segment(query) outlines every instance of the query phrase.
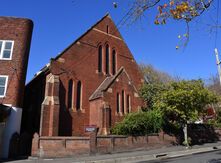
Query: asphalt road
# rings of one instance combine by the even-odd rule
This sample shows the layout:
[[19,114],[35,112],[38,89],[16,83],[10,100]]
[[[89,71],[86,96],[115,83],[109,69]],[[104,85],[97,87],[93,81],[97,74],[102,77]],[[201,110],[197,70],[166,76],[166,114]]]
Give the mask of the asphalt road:
[[[138,161],[135,163],[221,163],[221,148],[219,148],[219,150],[201,153],[183,156],[184,157],[169,158],[163,157],[150,161]],[[2,162],[13,163],[79,163],[79,161],[75,160],[79,158],[69,158],[49,159],[36,159],[32,158],[34,159],[25,159],[10,161],[4,161]],[[116,162],[114,155],[113,157],[109,157],[109,158],[107,161],[104,157],[102,161],[102,158],[104,156],[95,156],[91,158],[93,160],[91,160],[87,158],[88,161],[85,162],[96,162],[96,160],[100,163],[112,163]],[[118,160],[117,162],[121,162],[121,163],[125,162],[126,163],[129,161],[130,162],[134,162],[131,160]],[[85,163],[84,158],[79,159],[81,160],[80,163]],[[167,155],[172,157],[172,156],[176,155],[176,152],[173,152],[173,155]],[[153,156],[152,159],[154,158]]]
[[203,153],[195,154],[182,157],[174,158],[164,158],[157,160],[152,161],[148,161],[136,162],[139,163],[221,163],[221,150],[218,150],[218,151]]

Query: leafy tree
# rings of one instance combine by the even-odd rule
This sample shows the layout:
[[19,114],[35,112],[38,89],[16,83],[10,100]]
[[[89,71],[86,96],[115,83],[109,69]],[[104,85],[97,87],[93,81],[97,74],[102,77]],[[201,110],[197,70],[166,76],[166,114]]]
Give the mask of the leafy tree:
[[155,97],[154,98],[154,102],[153,107],[154,109],[162,111],[167,118],[170,118],[170,120],[175,121],[183,126],[184,134],[185,141],[188,147],[187,134],[187,123],[190,122],[194,122],[199,119],[199,116],[204,113],[204,109],[206,105],[211,103],[215,103],[218,101],[218,97],[213,93],[206,88],[204,86],[203,82],[200,80],[192,80],[190,81],[186,81],[172,82],[168,88],[169,89],[167,89],[160,93]]
[[154,68],[152,65],[140,64],[139,66],[141,71],[149,83],[166,83],[170,82],[174,80],[174,78],[167,73],[160,71]]
[[210,77],[210,82],[208,84],[208,89],[212,91],[218,95],[220,95],[221,97],[221,88],[219,76],[218,74]]
[[[195,80],[187,81],[184,80],[180,81],[174,81],[167,83],[150,83],[144,85],[140,92],[141,95],[147,103],[148,107],[144,112],[140,112],[128,114],[123,121],[115,126],[112,131],[114,134],[133,135],[144,135],[158,131],[166,125],[171,127],[171,128],[183,127],[184,132],[184,136],[186,144],[188,147],[187,125],[188,123],[197,121],[201,115],[203,115],[205,106],[212,103],[216,103],[218,100],[218,96],[213,93],[206,88],[201,80]],[[171,124],[176,124],[171,126]]]
[[151,83],[147,84],[144,84],[142,88],[140,90],[140,94],[141,96],[144,100],[146,104],[147,109],[149,109],[153,110],[154,106],[154,105],[157,101],[161,93],[167,90],[168,89],[168,85],[167,84],[159,83]]

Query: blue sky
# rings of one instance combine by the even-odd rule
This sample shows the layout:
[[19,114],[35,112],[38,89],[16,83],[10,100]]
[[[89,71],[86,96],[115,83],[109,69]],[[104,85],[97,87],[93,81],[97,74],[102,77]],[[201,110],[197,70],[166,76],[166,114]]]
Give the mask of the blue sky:
[[[28,0],[7,0],[1,2],[1,6],[5,6],[0,9],[0,16],[7,16],[24,17],[32,19],[34,23],[34,28],[28,68],[27,81],[31,79],[36,72],[49,62],[50,58],[54,57],[82,34],[108,12],[110,13],[112,18],[116,24],[119,22],[126,13],[132,0],[80,0],[36,0],[32,1]],[[191,24],[190,40],[187,47],[181,50],[176,50],[175,47],[179,42],[178,35],[181,35],[185,33],[185,23],[170,20],[167,25],[159,26],[154,25],[153,22],[156,10],[147,12],[142,20],[130,25],[120,26],[120,31],[130,49],[138,63],[152,64],[156,68],[175,76],[179,76],[186,79],[192,79],[201,78],[206,79],[217,73],[217,68],[215,62],[214,47],[215,37],[208,32],[209,28],[204,24],[210,22],[212,16],[215,20],[214,14],[215,8],[211,7],[208,14],[204,15],[200,18],[198,23],[195,22]],[[221,53],[221,34],[218,34],[217,47]],[[118,2],[118,7],[114,8],[112,4],[114,2]]]

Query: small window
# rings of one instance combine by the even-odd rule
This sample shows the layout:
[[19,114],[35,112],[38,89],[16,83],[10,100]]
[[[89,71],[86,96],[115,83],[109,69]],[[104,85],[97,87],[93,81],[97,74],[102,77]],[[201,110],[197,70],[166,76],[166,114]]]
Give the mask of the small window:
[[9,60],[12,58],[12,53],[13,49],[14,41],[12,41],[0,40],[0,59]]
[[113,50],[112,55],[112,74],[115,75],[116,71],[116,52],[117,51]]
[[76,102],[76,109],[79,110],[81,109],[82,93],[82,86],[81,81],[78,81],[77,85],[77,89]]
[[106,48],[106,74],[109,74],[109,45],[107,43]]
[[127,95],[127,113],[130,113],[131,111],[131,100],[130,95]]
[[124,105],[125,100],[124,99],[125,95],[125,91],[123,89],[122,92],[122,112],[124,115],[125,111],[125,103]]
[[0,97],[4,97],[6,93],[7,86],[8,76],[0,76]]
[[102,46],[100,45],[98,49],[98,72],[102,72]]
[[120,111],[120,96],[118,92],[117,94],[117,98],[116,96],[117,104],[116,108],[117,106],[117,113],[121,112]]
[[107,24],[106,29],[107,35],[109,32],[109,26]]
[[71,80],[73,79],[69,80],[68,85],[68,108],[72,108],[73,106],[73,80]]

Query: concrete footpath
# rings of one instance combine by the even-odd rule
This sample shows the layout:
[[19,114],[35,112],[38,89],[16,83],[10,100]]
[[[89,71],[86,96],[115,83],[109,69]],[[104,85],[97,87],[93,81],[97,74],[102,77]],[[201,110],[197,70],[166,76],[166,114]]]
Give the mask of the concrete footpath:
[[127,152],[122,153],[106,154],[102,155],[84,156],[78,156],[67,158],[52,158],[48,159],[29,157],[30,158],[25,160],[9,161],[6,162],[22,163],[24,162],[35,163],[52,163],[50,162],[57,163],[123,163],[125,162],[130,163],[134,162],[147,161],[160,159],[180,157],[199,153],[209,152],[219,150],[221,150],[221,140],[220,142],[214,143],[209,143],[201,145],[197,145],[193,146],[189,149],[185,149],[187,148],[183,146],[177,146],[165,147],[156,149]]
[[210,143],[202,145],[196,145],[190,148],[191,149],[186,149],[186,147],[182,146],[177,146],[167,147],[156,149],[150,150],[136,151],[124,153],[120,153],[105,155],[94,156],[87,159],[87,158],[76,160],[77,161],[72,160],[72,162],[92,163],[125,163],[123,162],[132,163],[142,161],[147,161],[165,158],[169,158],[180,157],[188,155],[206,152],[209,152],[217,150],[221,150],[221,142],[217,142],[219,143]]

